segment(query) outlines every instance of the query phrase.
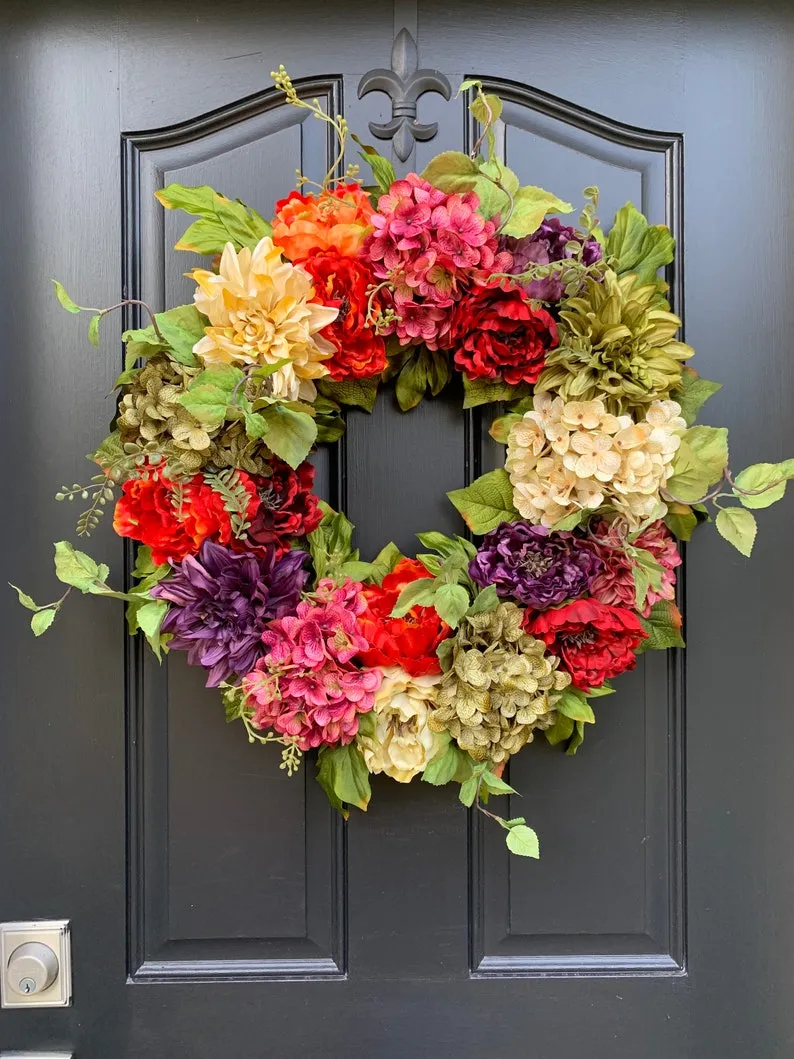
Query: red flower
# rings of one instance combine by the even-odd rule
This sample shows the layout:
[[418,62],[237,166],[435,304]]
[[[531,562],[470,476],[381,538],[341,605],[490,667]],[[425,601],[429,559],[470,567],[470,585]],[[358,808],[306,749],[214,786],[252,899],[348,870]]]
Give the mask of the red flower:
[[316,469],[308,462],[302,462],[296,470],[275,457],[271,462],[272,472],[269,478],[258,477],[253,479],[259,501],[259,506],[247,532],[249,540],[255,546],[276,545],[279,552],[290,550],[291,538],[304,536],[314,531],[322,520],[322,513],[318,505],[318,498],[312,492]]
[[[125,482],[122,488],[123,495],[116,504],[113,526],[118,535],[134,539],[151,548],[153,561],[158,564],[170,561],[175,564],[187,555],[196,554],[206,538],[225,544],[229,542],[232,532],[229,513],[225,509],[223,498],[204,482],[204,476],[199,474],[182,484],[181,494],[169,480],[161,477],[146,477]],[[250,496],[247,518],[252,518],[259,504],[254,484],[246,473],[239,471],[239,476]]]
[[334,249],[325,250],[315,249],[300,264],[315,280],[315,298],[324,305],[339,308],[337,319],[323,329],[321,334],[335,345],[337,352],[325,364],[334,380],[349,378],[367,378],[380,374],[386,366],[387,360],[384,339],[367,324],[369,289],[377,283],[369,265],[361,260],[343,255]]
[[456,306],[448,343],[455,351],[454,362],[470,378],[502,379],[510,385],[536,382],[545,365],[546,352],[558,344],[557,324],[545,309],[534,308],[525,291],[515,286],[502,287],[499,281],[492,281],[484,285],[475,286]]
[[362,590],[368,607],[359,618],[360,629],[370,645],[370,649],[359,654],[365,666],[398,666],[414,677],[441,672],[435,648],[451,633],[450,627],[439,618],[433,607],[414,606],[402,619],[389,617],[403,588],[412,581],[430,576],[427,570],[419,560],[402,559],[391,573],[385,577],[381,586],[367,586]]
[[634,667],[636,663],[635,650],[647,635],[636,613],[625,608],[608,605],[593,599],[582,599],[559,608],[527,616],[525,626],[532,635],[544,641],[551,652],[559,656],[571,675],[573,684],[585,692],[601,685],[607,680]]

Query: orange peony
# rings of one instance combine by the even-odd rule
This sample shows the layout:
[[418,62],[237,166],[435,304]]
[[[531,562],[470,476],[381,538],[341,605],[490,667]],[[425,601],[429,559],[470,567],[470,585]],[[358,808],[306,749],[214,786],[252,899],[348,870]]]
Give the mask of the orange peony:
[[370,218],[374,211],[367,194],[355,183],[349,183],[305,195],[293,190],[288,197],[277,202],[272,234],[272,239],[283,252],[284,256],[293,261],[302,261],[314,249],[326,250],[333,249],[343,256],[353,257],[357,255],[365,239],[371,230]]

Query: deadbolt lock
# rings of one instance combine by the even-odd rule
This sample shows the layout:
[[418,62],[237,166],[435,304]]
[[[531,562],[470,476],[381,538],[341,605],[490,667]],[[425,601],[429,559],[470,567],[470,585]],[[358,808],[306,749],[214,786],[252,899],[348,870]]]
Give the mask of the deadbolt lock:
[[0,923],[0,1006],[5,1008],[22,1007],[52,1007],[67,1006],[71,1000],[71,978],[69,926],[67,921],[29,921],[25,922]]

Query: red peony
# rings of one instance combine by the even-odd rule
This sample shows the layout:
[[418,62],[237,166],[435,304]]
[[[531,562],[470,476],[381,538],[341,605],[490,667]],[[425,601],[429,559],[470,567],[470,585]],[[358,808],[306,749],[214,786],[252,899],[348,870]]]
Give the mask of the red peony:
[[528,614],[525,623],[528,632],[545,642],[549,650],[560,657],[566,669],[570,672],[574,686],[586,692],[625,671],[633,668],[636,663],[635,650],[647,635],[636,613],[625,608],[608,605],[593,599],[582,599],[559,608],[532,615]]
[[336,354],[324,364],[334,381],[349,378],[369,378],[382,373],[387,363],[384,339],[367,323],[369,290],[377,284],[371,268],[366,262],[341,254],[334,249],[324,250],[315,249],[300,264],[315,280],[315,300],[339,309],[337,319],[322,330],[321,334],[336,346]]
[[272,472],[269,478],[258,477],[253,479],[259,501],[259,506],[247,531],[249,541],[256,546],[275,545],[280,553],[289,550],[292,538],[305,536],[316,529],[322,518],[318,498],[312,491],[316,469],[308,462],[302,462],[296,470],[275,457],[271,461]]
[[534,308],[525,291],[515,286],[502,287],[498,280],[473,287],[456,306],[447,345],[454,350],[454,362],[470,378],[502,379],[510,385],[536,382],[545,365],[546,352],[558,344],[557,324],[545,309]]
[[451,633],[450,627],[439,618],[433,607],[414,606],[403,618],[390,618],[391,613],[403,588],[412,581],[430,576],[427,570],[419,560],[402,559],[391,573],[385,577],[381,586],[367,586],[362,590],[368,607],[358,619],[362,633],[370,645],[370,649],[359,653],[361,659],[366,666],[398,666],[411,675],[416,676],[439,673],[440,667],[435,648]]
[[[229,513],[225,510],[223,498],[204,482],[204,476],[199,474],[182,484],[181,495],[170,481],[161,477],[147,477],[124,482],[122,489],[123,494],[116,504],[113,526],[118,535],[134,539],[151,548],[153,561],[157,564],[168,562],[176,563],[188,555],[196,554],[205,540],[210,539],[225,544],[229,542],[232,532]],[[252,518],[259,503],[253,480],[244,472],[237,472],[250,497],[248,517]]]

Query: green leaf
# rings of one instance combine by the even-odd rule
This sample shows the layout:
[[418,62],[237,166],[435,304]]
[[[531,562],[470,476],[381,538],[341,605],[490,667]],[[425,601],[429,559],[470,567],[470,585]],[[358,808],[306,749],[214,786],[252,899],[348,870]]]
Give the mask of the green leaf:
[[670,502],[668,506],[668,512],[664,521],[670,531],[680,540],[687,541],[691,539],[692,534],[698,523],[698,519],[690,507],[686,505]]
[[501,230],[503,235],[518,237],[529,235],[535,232],[549,213],[570,213],[573,209],[573,205],[562,200],[551,193],[534,186],[520,187],[514,198],[513,209],[507,222]]
[[464,394],[463,408],[467,409],[490,403],[504,401],[511,401],[530,393],[532,388],[526,384],[512,386],[500,380],[482,379],[470,379],[464,374],[463,378]]
[[97,348],[99,344],[99,329],[101,318],[101,314],[94,314],[89,322],[88,335],[89,341]]
[[749,557],[752,551],[757,531],[757,525],[755,517],[750,511],[740,507],[734,507],[720,510],[716,518],[716,527],[719,533],[743,555]]
[[576,510],[556,522],[553,527],[554,531],[569,531],[579,526],[590,513],[586,510]]
[[187,187],[177,184],[171,184],[154,194],[159,202],[168,209],[179,209],[201,218],[190,226],[176,245],[175,249],[193,251],[204,254],[215,254],[223,251],[227,242],[231,242],[237,252],[245,246],[253,248],[264,236],[272,235],[272,227],[256,211],[220,195],[208,186]]
[[173,358],[180,363],[187,366],[195,366],[198,362],[193,352],[193,347],[204,334],[204,318],[196,311],[198,325],[196,329],[192,330],[170,318],[168,313],[161,313],[155,314],[155,320],[162,335],[169,347]]
[[694,422],[700,409],[707,400],[722,388],[722,384],[702,378],[691,368],[683,366],[680,388],[671,394],[672,399],[678,402],[681,407],[681,414],[690,427]]
[[478,178],[478,166],[469,156],[461,152],[447,151],[435,156],[420,175],[435,187],[448,193],[463,192],[473,189]]
[[472,776],[464,781],[461,785],[459,796],[459,800],[464,806],[471,807],[477,795],[478,781],[478,776]]
[[539,860],[539,840],[535,831],[524,824],[519,824],[510,828],[506,835],[506,846],[514,854]]
[[428,386],[428,362],[422,354],[424,351],[420,350],[404,364],[399,374],[395,389],[396,396],[400,409],[405,412],[411,409],[420,403]]
[[794,460],[784,463],[761,463],[749,466],[738,474],[735,479],[735,486],[747,491],[764,490],[756,495],[744,495],[736,489],[732,490],[746,509],[762,509],[770,506],[784,496],[786,488],[786,480],[794,476],[794,467],[786,469]]
[[372,577],[373,572],[373,563],[356,560],[351,560],[342,564],[340,568],[341,573],[355,581],[360,581],[362,582]]
[[262,414],[267,423],[267,447],[295,470],[308,456],[317,437],[317,425],[311,416],[303,412],[295,411],[281,403],[276,403],[262,410]]
[[471,542],[460,536],[450,537],[437,531],[428,531],[415,534],[424,546],[437,552],[445,559],[453,556],[457,556],[467,560],[473,559],[477,553],[477,549]]
[[518,792],[494,773],[486,770],[483,774],[482,781],[482,786],[486,788],[488,793],[496,795],[513,795],[520,796]]
[[493,94],[485,94],[481,95],[478,93],[472,101],[469,107],[470,112],[473,116],[481,125],[485,125],[489,122],[493,123],[501,117],[503,107],[502,100],[497,96]]
[[52,282],[54,286],[56,296],[61,306],[69,312],[75,314],[79,313],[82,309],[70,297],[61,283],[53,279]]
[[684,648],[685,644],[681,634],[682,619],[679,610],[672,601],[661,600],[652,607],[648,618],[640,618],[641,623],[649,637],[639,646],[637,653],[642,653],[646,650],[664,650],[674,647]]
[[368,412],[372,412],[377,395],[378,387],[378,379],[347,379],[337,382],[327,379],[318,380],[318,388],[321,393],[340,404],[362,408]]
[[453,659],[455,643],[455,638],[450,637],[441,641],[436,649],[436,652],[442,672],[447,672],[451,667]]
[[565,751],[566,755],[571,756],[575,755],[577,751],[584,741],[585,730],[583,721],[576,721],[574,725],[574,729],[569,743]]
[[259,413],[254,413],[244,410],[244,420],[246,435],[253,440],[257,440],[263,438],[268,430],[268,426],[263,416]]
[[371,168],[378,188],[383,192],[388,192],[396,177],[394,167],[390,160],[380,154],[375,147],[365,144],[359,140],[357,136],[353,135],[353,139],[357,142],[362,149],[359,153],[361,157]]
[[28,610],[34,611],[38,611],[38,606],[32,598],[17,586],[9,582],[8,584],[17,592],[19,603]]
[[[193,367],[197,365],[198,361],[192,352],[192,346],[202,338],[208,321],[196,308],[193,304],[185,304],[155,315],[162,339],[155,331],[153,326],[127,331],[122,334],[122,340],[126,345],[125,369],[131,368],[137,359],[148,357],[161,350],[170,350],[171,358],[186,366]],[[170,348],[172,339],[176,344],[175,348]]]
[[471,762],[471,758],[451,739],[447,744],[426,766],[422,775],[423,781],[436,786],[444,785],[454,780],[462,767],[466,766],[466,761]]
[[36,612],[32,616],[30,622],[31,628],[35,636],[40,636],[52,625],[57,613],[57,608],[53,607]]
[[603,684],[593,688],[587,693],[589,698],[595,698],[604,697],[615,693],[616,689],[607,682]]
[[498,606],[500,601],[496,589],[494,585],[489,585],[478,593],[467,613],[471,615],[487,612],[493,610]]
[[710,487],[720,481],[728,463],[728,429],[703,426],[693,426],[684,434],[673,461],[674,473],[665,486],[671,495],[686,503],[698,501],[703,497]]
[[618,212],[606,242],[607,255],[612,259],[612,264],[618,275],[631,272],[637,274],[641,284],[649,284],[655,281],[659,268],[672,262],[674,255],[675,243],[668,228],[662,225],[650,226],[646,218],[634,206],[631,202],[627,202]]
[[493,421],[489,429],[490,436],[496,441],[501,444],[507,444],[510,432],[515,423],[520,422],[523,416],[514,412],[509,412]]
[[456,629],[469,608],[470,602],[469,592],[460,584],[442,584],[437,588],[432,601],[435,609],[440,618],[452,628]]
[[573,733],[575,721],[559,712],[555,724],[551,727],[545,730],[545,736],[548,742],[552,745],[556,745],[569,739]]
[[138,625],[148,638],[159,636],[160,626],[168,610],[168,604],[166,600],[155,599],[142,605],[137,613]]
[[632,552],[634,563],[632,570],[635,587],[635,606],[638,611],[642,611],[645,607],[648,590],[652,588],[659,594],[662,586],[663,569],[652,554],[643,548],[635,548]]
[[80,551],[75,550],[69,542],[62,541],[55,543],[55,570],[57,578],[63,583],[77,588],[84,593],[90,591],[97,581],[103,581],[107,576],[107,567],[101,567],[88,555]]
[[505,216],[510,206],[511,196],[515,199],[519,191],[519,180],[516,174],[493,156],[480,166],[476,183],[474,189],[480,201],[478,211],[483,217],[490,218],[497,214]]
[[575,721],[594,723],[595,717],[592,709],[587,701],[585,693],[578,689],[568,686],[562,693],[556,705],[558,713]]
[[512,485],[505,469],[497,469],[483,475],[466,488],[450,491],[447,496],[462,516],[465,522],[474,533],[481,535],[491,531],[503,522],[513,521],[517,516],[513,501]]
[[209,429],[214,429],[220,426],[226,419],[228,401],[227,394],[217,386],[197,385],[193,384],[189,389],[178,396],[177,401],[190,412],[193,417],[203,426]]
[[317,778],[335,808],[341,809],[344,804],[353,805],[366,812],[371,796],[369,776],[363,756],[355,743],[344,746],[323,748],[318,755],[317,768]]
[[378,554],[372,563],[373,570],[372,579],[377,584],[382,584],[383,578],[389,574],[403,557],[401,551],[393,542],[389,542]]
[[415,606],[429,606],[433,605],[435,593],[439,585],[435,578],[420,578],[412,582],[409,582],[401,592],[393,609],[390,616],[394,618],[402,617]]

